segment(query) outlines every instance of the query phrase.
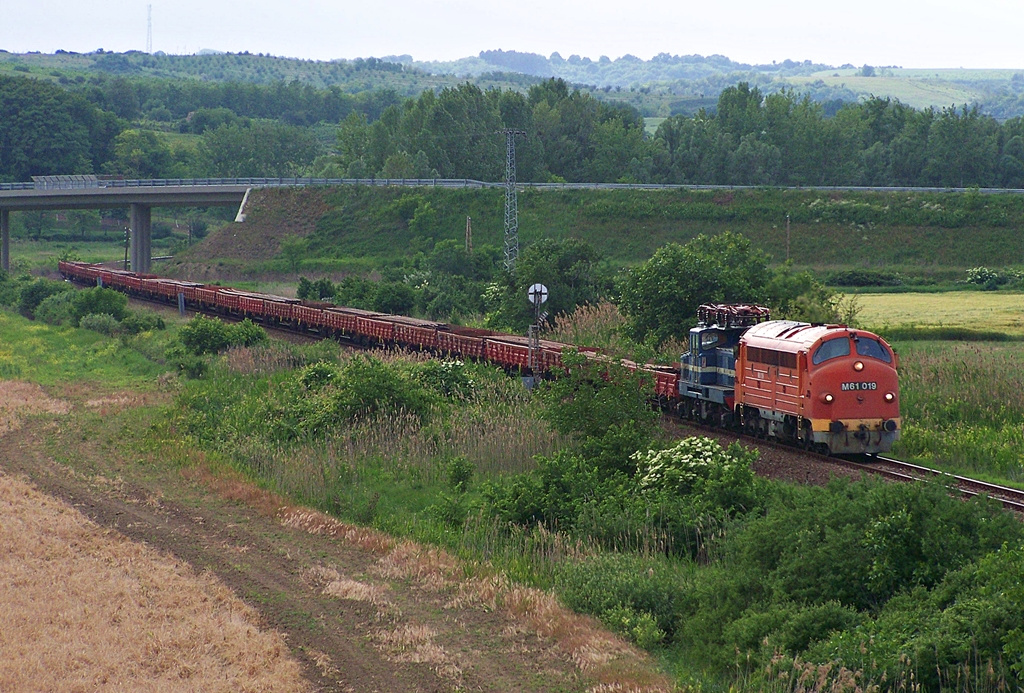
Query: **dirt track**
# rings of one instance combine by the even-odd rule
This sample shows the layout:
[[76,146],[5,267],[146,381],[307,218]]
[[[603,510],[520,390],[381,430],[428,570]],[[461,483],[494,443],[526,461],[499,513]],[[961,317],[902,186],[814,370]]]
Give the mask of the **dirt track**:
[[[96,523],[187,562],[198,573],[208,570],[256,610],[265,627],[281,632],[315,690],[348,691],[565,691],[586,689],[582,674],[595,665],[552,632],[526,626],[528,619],[511,616],[512,591],[483,579],[469,589],[449,579],[462,571],[443,555],[402,544],[369,530],[348,527],[321,516],[285,506],[280,500],[222,472],[212,475],[201,461],[187,468],[170,467],[118,443],[115,435],[88,434],[76,413],[87,406],[71,393],[72,413],[38,417],[0,435],[0,472],[29,481],[36,488],[77,508]],[[638,661],[638,653],[604,634],[597,634],[602,660]],[[643,673],[647,690],[663,690],[663,679]],[[83,461],[73,469],[52,459],[57,449],[62,457]],[[593,625],[575,621],[573,638]],[[536,595],[525,595],[516,603],[537,602]],[[116,418],[118,405],[113,403],[108,419]]]

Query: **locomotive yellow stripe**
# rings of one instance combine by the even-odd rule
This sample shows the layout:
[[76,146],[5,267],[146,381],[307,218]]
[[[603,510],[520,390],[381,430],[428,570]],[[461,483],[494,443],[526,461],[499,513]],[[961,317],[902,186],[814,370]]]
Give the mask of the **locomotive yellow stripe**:
[[[872,419],[838,419],[847,425],[847,430],[851,431],[855,431],[863,424],[870,430],[876,431],[881,429],[882,422],[886,419],[877,418]],[[816,432],[828,432],[832,419],[811,419],[812,430]],[[900,416],[890,420],[896,421],[897,431],[902,428],[902,422]]]

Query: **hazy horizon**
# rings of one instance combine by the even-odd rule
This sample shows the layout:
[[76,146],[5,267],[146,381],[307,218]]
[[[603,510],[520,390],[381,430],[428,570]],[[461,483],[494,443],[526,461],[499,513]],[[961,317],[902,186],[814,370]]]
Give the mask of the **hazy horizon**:
[[275,0],[176,0],[108,0],[100,6],[65,0],[40,0],[30,3],[0,0],[0,48],[13,53],[69,51],[87,53],[101,49],[114,52],[146,49],[148,7],[152,5],[152,49],[171,54],[193,54],[202,50],[260,53],[303,59],[326,60],[410,54],[417,61],[450,61],[497,49],[539,54],[617,59],[628,54],[647,60],[661,52],[676,55],[722,55],[740,63],[767,64],[788,59],[833,65],[893,65],[908,68],[1024,68],[1018,37],[1024,33],[1024,13],[1012,0],[988,0],[968,7],[957,0],[933,0],[927,4],[905,0],[865,0],[852,7],[793,0],[784,8],[750,0],[736,0],[726,8],[692,1],[652,0],[640,6],[606,0],[565,0],[552,6],[539,0],[524,0],[516,6],[470,0],[439,0],[429,6],[412,0],[387,0],[373,4],[319,0],[295,0],[285,6]]

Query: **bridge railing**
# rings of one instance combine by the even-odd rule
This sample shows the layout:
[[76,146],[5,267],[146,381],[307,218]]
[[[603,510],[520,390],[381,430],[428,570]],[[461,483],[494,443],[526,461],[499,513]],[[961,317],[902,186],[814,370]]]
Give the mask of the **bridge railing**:
[[[504,182],[489,182],[470,179],[410,178],[323,178],[303,177],[263,178],[230,178],[110,180],[0,183],[0,191],[51,190],[119,188],[206,187],[222,186],[271,187],[337,186],[348,185],[460,188],[504,188]],[[517,187],[521,189],[556,190],[669,190],[676,189],[699,190],[731,190],[754,189],[765,186],[747,186],[680,184],[594,183],[538,183],[518,182]],[[858,186],[777,186],[783,189],[800,190],[902,192],[935,192],[940,193],[976,191],[987,194],[1024,194],[1024,189],[988,188],[969,188]]]
[[0,183],[0,190],[58,190],[81,189],[177,187],[241,186],[254,187],[287,187],[348,185],[474,188],[503,187],[503,182],[494,183],[469,179],[447,179],[367,178],[259,177],[255,178],[119,179],[83,181],[47,181]]

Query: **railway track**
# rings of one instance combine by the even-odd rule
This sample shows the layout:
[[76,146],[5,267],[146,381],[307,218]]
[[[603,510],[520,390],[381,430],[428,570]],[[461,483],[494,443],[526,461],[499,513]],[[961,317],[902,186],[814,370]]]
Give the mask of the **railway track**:
[[967,498],[984,494],[1001,503],[1004,507],[1017,513],[1024,514],[1024,491],[958,475],[940,471],[888,457],[879,456],[866,461],[849,460],[849,462],[876,474],[902,481],[937,481],[956,491]]
[[746,435],[709,426],[690,420],[680,420],[666,413],[666,418],[678,421],[685,426],[714,435],[726,434],[743,443],[760,448],[769,448],[790,455],[814,460],[821,464],[829,464],[903,483],[926,481],[942,483],[952,492],[966,498],[985,495],[1002,504],[1004,508],[1024,516],[1024,491],[979,480],[936,470],[889,457],[868,455],[845,457],[829,456],[784,444],[780,442]]

